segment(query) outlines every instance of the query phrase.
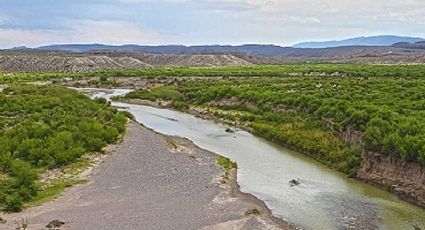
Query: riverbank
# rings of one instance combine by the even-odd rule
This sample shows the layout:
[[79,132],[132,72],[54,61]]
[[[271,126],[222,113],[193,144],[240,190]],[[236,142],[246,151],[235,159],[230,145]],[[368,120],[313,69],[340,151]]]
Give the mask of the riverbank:
[[253,131],[251,127],[250,127],[248,123],[239,122],[235,122],[227,119],[214,116],[214,115],[210,113],[212,112],[200,107],[195,109],[193,106],[189,106],[186,108],[177,109],[172,105],[172,101],[163,101],[161,100],[153,101],[138,99],[134,99],[116,98],[115,102],[116,101],[130,104],[139,105],[149,106],[157,108],[168,109],[186,113],[202,119],[211,120],[225,124],[230,125],[234,127],[246,130],[252,133]]
[[27,209],[21,213],[5,215],[6,224],[0,225],[0,229],[7,229],[16,228],[15,220],[19,223],[23,219],[27,219],[29,224],[28,229],[44,229],[47,224],[54,220],[65,223],[63,229],[294,229],[283,221],[273,217],[263,202],[250,195],[239,192],[236,180],[236,171],[230,171],[227,182],[223,184],[222,179],[227,171],[216,164],[217,155],[199,148],[185,139],[170,137],[156,133],[132,121],[129,125],[127,135],[111,156],[106,157],[100,165],[91,171],[88,184],[78,185],[68,189],[58,198],[40,206]]
[[[370,159],[365,156],[360,166],[358,173],[347,176],[362,182],[370,184],[382,190],[395,194],[401,199],[422,208],[425,207],[424,198],[425,200],[424,186],[423,182],[424,178],[423,168],[418,163],[402,161],[393,157],[389,157],[374,153],[381,158],[389,158],[386,160],[380,160],[370,163]],[[217,111],[210,110],[205,108],[188,106],[182,109],[175,108],[170,101],[160,101],[162,100],[153,101],[137,99],[131,99],[119,98],[119,101],[131,104],[149,106],[157,108],[169,109],[184,112],[200,118],[226,124],[255,134],[255,130],[251,126],[249,122],[226,120],[226,116],[216,116]],[[278,144],[306,155],[311,155],[307,152],[285,143]]]

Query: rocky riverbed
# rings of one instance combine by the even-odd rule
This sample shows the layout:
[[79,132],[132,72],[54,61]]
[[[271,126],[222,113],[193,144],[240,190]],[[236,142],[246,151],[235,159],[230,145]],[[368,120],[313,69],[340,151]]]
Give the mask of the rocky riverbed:
[[75,186],[65,191],[60,197],[41,206],[29,208],[18,214],[9,214],[2,217],[8,222],[0,225],[0,229],[15,229],[17,224],[23,221],[29,224],[28,229],[49,229],[45,227],[54,220],[58,223],[64,223],[59,229],[76,229],[80,230],[89,229],[194,229],[294,229],[281,220],[274,218],[263,202],[250,195],[239,192],[236,180],[236,170],[231,170],[226,174],[226,170],[216,164],[217,155],[199,148],[187,140],[158,134],[132,121],[126,136],[113,154],[105,158],[103,162],[91,172],[88,184]]

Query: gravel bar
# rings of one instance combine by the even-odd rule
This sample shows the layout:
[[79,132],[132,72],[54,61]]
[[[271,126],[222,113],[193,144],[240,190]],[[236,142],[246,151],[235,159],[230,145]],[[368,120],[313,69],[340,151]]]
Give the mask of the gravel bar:
[[186,139],[171,137],[156,133],[134,122],[130,122],[127,133],[122,143],[117,146],[113,153],[104,159],[89,175],[89,183],[72,187],[66,190],[61,196],[54,200],[37,207],[29,208],[20,213],[4,215],[3,218],[7,220],[6,224],[0,225],[0,229],[15,229],[16,225],[15,221],[28,220],[29,224],[28,229],[47,229],[46,225],[55,219],[65,223],[60,229],[92,230],[100,229],[105,230],[133,230],[202,229],[207,230],[212,229],[295,229],[283,221],[273,217],[265,205],[253,196],[239,192],[236,180],[236,170],[230,170],[227,181],[223,184],[223,175],[227,172],[215,164],[217,155],[199,148]]

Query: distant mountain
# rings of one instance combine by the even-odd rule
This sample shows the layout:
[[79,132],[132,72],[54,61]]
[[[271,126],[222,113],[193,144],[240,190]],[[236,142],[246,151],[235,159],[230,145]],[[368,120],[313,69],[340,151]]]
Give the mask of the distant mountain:
[[161,46],[145,46],[131,45],[115,46],[98,44],[54,45],[37,48],[18,47],[14,49],[0,50],[0,72],[14,72],[71,71],[95,71],[105,69],[113,69],[142,68],[154,66],[223,66],[230,65],[234,66],[252,64],[275,64],[301,62],[362,63],[390,64],[399,63],[425,63],[425,42],[409,43],[395,43],[391,46],[348,46],[316,49],[284,47],[270,45],[214,46],[181,46],[177,45]]
[[292,47],[297,48],[328,48],[332,47],[353,46],[390,46],[396,43],[414,43],[422,41],[425,41],[425,39],[421,38],[413,37],[407,37],[387,35],[382,36],[362,37],[353,38],[344,40],[334,41],[312,42],[305,42],[297,44]]
[[410,43],[405,42],[395,43],[393,46],[393,47],[409,49],[420,49],[425,50],[425,41],[420,41],[422,42]]
[[12,51],[24,51],[30,49],[28,47],[24,46],[16,46],[18,47],[14,47],[8,50]]
[[250,55],[273,56],[278,55],[291,48],[289,48],[273,45],[258,45],[254,44],[250,45],[233,46],[227,45],[217,45],[195,46],[172,45],[152,46],[130,45],[123,45],[119,46],[98,44],[65,44],[63,45],[60,44],[56,45],[52,45],[39,47],[35,50],[46,51],[62,51],[82,53],[83,52],[108,51],[115,52],[141,52],[155,54],[195,54],[202,53],[206,54],[225,53],[242,53]]
[[[308,61],[325,61],[348,62],[348,61],[370,63],[425,63],[425,40],[417,38],[390,36],[378,36],[374,37],[367,37],[357,38],[340,41],[328,42],[328,46],[337,45],[341,47],[317,48],[303,48],[285,47],[274,45],[269,45],[249,44],[236,46],[226,45],[205,45],[195,46],[173,45],[150,46],[138,45],[121,45],[89,44],[55,44],[36,48],[18,47],[6,50],[0,50],[0,60],[2,53],[11,55],[49,53],[53,55],[72,56],[87,56],[129,57],[139,59],[143,62],[150,65],[158,65],[154,60],[151,64],[143,55],[148,55],[150,59],[160,58],[159,56],[163,55],[167,57],[183,56],[187,57],[193,55],[200,59],[210,56],[222,55],[223,58],[228,55],[242,59],[251,63],[274,63]],[[214,61],[200,61],[203,63],[219,63]],[[161,59],[161,63],[165,65],[170,63]],[[317,43],[313,43],[317,45],[311,45],[308,47],[320,47]]]

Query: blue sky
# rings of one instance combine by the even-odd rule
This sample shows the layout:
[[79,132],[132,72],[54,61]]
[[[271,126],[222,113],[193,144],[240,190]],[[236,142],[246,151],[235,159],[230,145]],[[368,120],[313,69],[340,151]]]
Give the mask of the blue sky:
[[287,45],[302,41],[336,39],[356,36],[386,34],[417,36],[425,37],[425,0],[250,0],[72,0],[0,0],[0,48],[5,48],[22,45],[34,47],[45,44],[62,43],[153,44],[240,44],[253,43]]

